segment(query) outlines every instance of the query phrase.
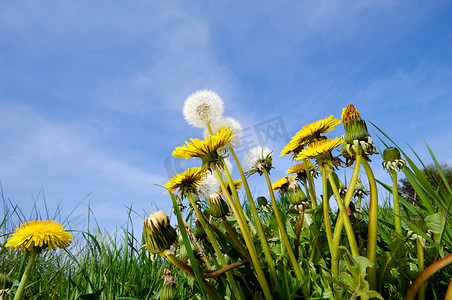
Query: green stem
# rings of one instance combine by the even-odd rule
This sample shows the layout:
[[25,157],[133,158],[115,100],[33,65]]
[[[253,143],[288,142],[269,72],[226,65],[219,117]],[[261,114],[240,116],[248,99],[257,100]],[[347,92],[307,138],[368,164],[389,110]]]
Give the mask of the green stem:
[[[253,225],[249,220],[246,215],[245,215],[241,205],[239,197],[233,181],[229,171],[225,163],[224,165],[224,174],[225,174],[228,181],[231,192],[237,208],[240,213],[240,217],[241,217],[244,223],[249,225],[254,233],[256,231]],[[248,233],[250,236],[250,233],[248,227],[247,228]]]
[[276,271],[273,260],[268,243],[268,241],[262,226],[257,209],[252,196],[245,174],[238,158],[233,148],[230,148],[231,155],[232,155],[240,174],[242,181],[243,186],[245,190],[252,214],[257,231],[262,247],[267,264],[268,265],[271,277],[273,283],[277,284],[278,280],[277,279]]
[[248,248],[251,257],[251,261],[256,273],[257,277],[262,289],[266,299],[272,299],[272,295],[262,268],[261,268],[257,253],[255,246],[250,237],[247,230],[246,225],[240,217],[238,210],[231,196],[228,192],[226,187],[216,166],[214,166],[213,170],[219,182],[224,195],[232,209],[234,214],[235,215],[242,233],[245,243]]
[[294,250],[296,259],[298,259],[299,246],[300,240],[301,230],[303,226],[304,216],[304,208],[301,213],[300,211],[297,227],[295,234]]
[[356,211],[355,216],[358,220],[361,210],[362,196],[360,193],[358,196],[358,202],[356,206]]
[[[339,262],[338,257],[338,250],[340,245],[340,241],[343,224],[343,218],[337,218],[337,219],[334,231],[334,235],[332,245],[332,263],[333,277],[338,278],[339,273],[338,272],[338,266]],[[346,208],[348,208],[357,182],[360,168],[360,164],[359,162],[360,156],[357,156],[356,161],[353,172],[349,187],[348,187],[346,195],[344,197],[344,204]]]
[[347,210],[340,196],[336,185],[332,177],[332,173],[328,164],[326,164],[322,167],[324,167],[327,174],[328,178],[336,199],[340,212],[341,217],[343,220],[349,243],[352,255],[355,256],[359,256],[359,252],[352,225],[347,213]]
[[[172,254],[169,250],[165,251],[164,255],[172,264],[196,279],[196,277],[191,267],[182,261],[177,258],[174,254]],[[211,296],[216,299],[221,299],[221,298],[212,286],[204,279],[202,279],[203,283],[207,288],[207,290],[210,295]]]
[[[213,247],[217,257],[220,261],[222,267],[226,267],[227,264],[222,253],[215,237],[208,226],[205,221],[204,216],[196,204],[191,194],[189,194],[188,198],[190,203],[195,211],[198,218],[208,237]],[[231,286],[233,292],[236,297],[240,297],[240,291],[231,271],[226,273],[227,278]]]
[[[269,176],[268,172],[264,167],[264,174],[266,178],[267,184],[275,215],[275,217],[279,227],[281,236],[286,247],[287,252],[293,269],[297,278],[304,281],[304,277],[303,276],[299,265],[296,259],[294,254],[288,237],[283,223],[281,218],[274,194],[271,182]],[[304,297],[307,299],[309,295],[305,285],[303,285],[302,290]]]
[[369,181],[370,191],[369,215],[368,228],[367,255],[367,257],[373,265],[368,268],[368,275],[369,285],[371,290],[376,290],[377,286],[376,262],[377,254],[377,237],[378,215],[378,193],[377,189],[376,182],[373,172],[365,158],[361,157],[360,161],[364,168]]
[[[416,240],[417,252],[418,264],[418,268],[419,272],[421,272],[425,269],[424,256],[424,248],[419,238]],[[424,283],[419,290],[417,299],[420,300],[425,300],[425,293],[427,285]]]
[[327,176],[323,168],[321,169],[322,183],[323,193],[322,198],[324,219],[325,229],[327,236],[328,243],[331,255],[333,255],[333,249],[335,248],[332,248],[333,244],[333,240],[331,226],[329,215],[329,205],[327,187]]
[[33,267],[38,251],[35,247],[31,252],[29,261],[19,284],[19,286],[16,292],[14,299],[15,300],[21,299],[22,296],[25,288],[26,283]]
[[401,238],[402,236],[402,227],[401,223],[400,206],[398,196],[398,186],[397,175],[397,171],[391,171],[393,182],[393,196],[394,208],[395,228],[396,232]]
[[313,177],[310,173],[308,169],[307,160],[303,160],[303,164],[305,169],[309,185],[309,192],[311,199],[312,207],[315,208],[317,207],[316,196],[315,190],[315,186],[313,181]]
[[223,227],[224,227],[226,231],[232,239],[237,247],[238,247],[240,251],[244,256],[244,257],[250,261],[251,259],[251,258],[248,251],[243,244],[238,238],[227,223],[225,219],[226,218],[221,218],[220,220]]
[[433,263],[423,271],[418,276],[411,286],[410,287],[407,292],[404,299],[407,300],[414,300],[417,293],[422,286],[428,279],[430,277],[435,273],[441,269],[452,263],[452,253],[442,259],[437,261]]

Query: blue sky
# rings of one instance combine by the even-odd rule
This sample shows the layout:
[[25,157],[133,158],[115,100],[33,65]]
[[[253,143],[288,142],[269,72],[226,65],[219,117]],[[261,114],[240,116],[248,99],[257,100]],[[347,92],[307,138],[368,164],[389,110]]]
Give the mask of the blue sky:
[[[352,102],[365,119],[376,124],[407,149],[407,143],[429,162],[424,140],[431,146],[439,161],[452,164],[450,117],[452,104],[452,5],[449,1],[281,1],[277,2],[179,1],[1,1],[0,6],[0,176],[4,197],[27,211],[37,197],[39,209],[44,210],[43,197],[52,213],[60,203],[64,215],[82,201],[75,214],[85,214],[89,205],[101,225],[109,227],[124,224],[128,205],[140,212],[155,210],[153,202],[169,212],[169,199],[156,184],[165,184],[171,172],[197,165],[195,160],[178,162],[170,156],[173,149],[191,137],[201,137],[202,131],[187,124],[181,114],[184,99],[196,90],[209,89],[216,91],[225,101],[225,116],[235,117],[247,131],[247,143],[259,144],[256,128],[274,126],[285,129],[290,137],[304,125],[332,114],[339,118],[343,107]],[[278,179],[291,164],[289,159],[275,157],[273,178]],[[282,134],[263,142],[278,154],[287,141]],[[378,179],[389,176],[380,168],[381,158],[375,157],[373,162]],[[256,194],[267,194],[258,178],[253,178]],[[329,136],[339,136],[344,132],[341,126]],[[379,146],[375,130],[370,129]]]

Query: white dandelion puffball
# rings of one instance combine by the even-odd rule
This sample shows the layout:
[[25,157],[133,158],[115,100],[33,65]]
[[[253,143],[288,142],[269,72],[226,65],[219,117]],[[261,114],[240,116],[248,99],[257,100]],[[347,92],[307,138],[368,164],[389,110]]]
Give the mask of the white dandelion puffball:
[[189,124],[199,128],[203,128],[206,126],[206,122],[211,123],[215,122],[217,120],[221,119],[224,109],[224,105],[222,100],[215,92],[208,90],[201,90],[194,93],[187,97],[184,103],[183,110],[183,114],[185,118]]
[[[222,148],[227,149],[234,147],[235,147],[239,144],[243,130],[241,124],[235,119],[231,117],[224,117],[222,118],[217,120],[211,123],[211,128],[213,132],[214,132],[221,127],[228,127],[234,130],[233,133],[233,138]],[[205,128],[203,134],[205,139],[208,135],[209,137],[209,132],[207,128]]]
[[213,193],[215,192],[219,192],[219,182],[216,177],[216,176],[208,172],[205,178],[199,185],[197,189],[200,194],[206,199]]
[[247,171],[252,171],[250,170],[255,169],[258,162],[266,158],[273,152],[266,147],[261,146],[257,146],[249,150],[246,155],[243,162],[244,169]]

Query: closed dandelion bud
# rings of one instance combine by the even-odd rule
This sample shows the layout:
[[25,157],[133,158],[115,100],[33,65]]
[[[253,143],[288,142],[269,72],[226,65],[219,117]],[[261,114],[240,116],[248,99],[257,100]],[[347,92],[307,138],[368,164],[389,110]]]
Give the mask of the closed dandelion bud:
[[344,183],[343,184],[340,180],[339,183],[339,187],[338,191],[341,197],[344,197],[345,196],[347,192],[347,188]]
[[287,176],[286,179],[288,183],[288,187],[287,187],[289,202],[291,203],[289,208],[296,211],[300,212],[304,210],[305,206],[309,203],[308,199],[301,189],[300,188],[298,184],[294,178]]
[[143,225],[145,237],[146,245],[149,252],[153,254],[158,254],[170,248],[172,244],[176,241],[177,235],[176,231],[170,224],[168,217],[164,211],[161,210],[151,215],[146,219],[145,218]]
[[207,200],[210,208],[209,211],[211,215],[218,218],[223,217],[228,213],[229,209],[227,204],[218,193],[215,192],[210,195]]
[[170,270],[166,269],[164,269],[164,280],[160,294],[160,300],[169,300],[173,299],[176,293],[176,283],[174,279]]
[[358,179],[358,182],[356,183],[353,195],[355,197],[369,195],[369,191],[365,190],[365,189],[361,182]]
[[194,233],[194,237],[198,240],[204,239],[206,237],[206,233],[204,229],[201,224],[201,223],[198,218],[196,218],[195,223]]
[[400,150],[399,152],[398,148],[392,147],[388,147],[390,148],[385,149],[383,153],[383,163],[382,163],[384,168],[389,171],[396,171],[401,169],[406,166],[406,161],[401,158]]
[[266,198],[262,196],[261,196],[257,198],[257,202],[259,206],[260,207],[268,205],[268,202]]
[[[410,222],[411,222],[422,231],[424,232],[431,237],[433,233],[429,230],[427,230],[427,227],[425,221],[420,216],[416,215],[410,215],[408,218]],[[407,239],[415,242],[415,241],[419,241],[421,245],[425,248],[425,244],[426,242],[425,238],[421,235],[410,229],[406,231],[406,237]]]
[[345,156],[346,158],[353,157],[357,154],[364,155],[367,159],[367,155],[376,154],[375,145],[372,140],[369,133],[368,134],[367,126],[364,120],[361,118],[359,113],[354,106],[351,104],[344,108],[342,115],[342,120],[344,125],[345,131],[343,138],[346,145],[342,150],[342,152],[346,151],[349,157]]

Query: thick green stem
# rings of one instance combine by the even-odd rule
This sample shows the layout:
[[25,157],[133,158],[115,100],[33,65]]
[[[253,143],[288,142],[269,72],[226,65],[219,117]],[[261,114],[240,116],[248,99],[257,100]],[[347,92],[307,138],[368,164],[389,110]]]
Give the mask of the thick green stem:
[[313,182],[313,177],[310,173],[308,169],[308,167],[307,160],[303,160],[303,164],[306,172],[306,176],[308,180],[309,188],[309,194],[311,198],[312,207],[315,208],[317,207],[316,197],[314,181]]
[[[452,253],[442,259],[437,261],[433,263],[423,271],[421,272],[413,283],[408,290],[406,294],[404,299],[407,300],[414,300],[417,293],[424,283],[435,273],[441,269],[452,263]],[[450,298],[445,298],[448,299]]]
[[400,206],[398,196],[398,186],[397,175],[397,171],[391,171],[392,178],[393,182],[393,196],[394,210],[395,226],[395,230],[397,234],[401,237],[402,237],[402,228],[400,210]]
[[19,284],[19,286],[16,292],[14,299],[15,300],[21,299],[22,296],[24,291],[25,286],[34,264],[38,251],[35,247],[31,252],[29,261]]
[[242,233],[245,243],[248,248],[251,257],[251,261],[264,294],[266,299],[272,299],[272,295],[262,268],[261,268],[257,253],[255,246],[250,237],[247,230],[246,225],[240,217],[238,210],[231,196],[228,192],[226,187],[217,168],[216,169],[216,165],[213,170],[219,182],[224,195],[232,209],[234,214],[235,215]]
[[329,165],[325,164],[324,167],[327,174],[328,178],[336,199],[340,212],[341,217],[343,221],[347,235],[351,252],[353,256],[359,256],[359,252],[357,244],[352,225],[347,213],[347,210],[340,196],[336,185],[332,177],[332,174]]
[[[269,177],[268,171],[264,167],[264,174],[266,178],[267,184],[274,211],[276,220],[277,221],[281,236],[286,247],[290,262],[297,278],[304,281],[304,277],[303,276],[299,265],[296,259],[294,254],[287,234],[284,225],[282,221],[273,191],[272,184]],[[305,285],[303,285],[302,290],[304,297],[307,299],[309,295]]]
[[[338,272],[338,263],[339,265],[338,256],[338,250],[340,245],[340,241],[343,224],[343,218],[337,218],[336,225],[335,225],[333,241],[332,243],[333,247],[332,252],[332,263],[333,277],[338,278],[339,273]],[[347,192],[344,198],[344,204],[347,209],[349,205],[358,179],[359,171],[360,168],[359,157],[357,157],[354,169],[350,183],[349,188],[348,186]],[[334,260],[333,258],[334,255]]]
[[368,230],[367,253],[367,257],[373,265],[368,269],[368,277],[369,285],[371,290],[376,290],[377,286],[377,276],[376,272],[377,254],[377,237],[378,215],[378,193],[377,189],[376,182],[373,172],[365,158],[361,157],[360,161],[364,168],[369,181],[370,193],[369,213]]
[[245,190],[252,214],[257,231],[262,247],[267,264],[269,268],[271,279],[274,284],[278,283],[276,272],[273,259],[271,255],[270,249],[268,243],[268,241],[262,226],[257,209],[252,196],[247,180],[240,163],[233,148],[230,148],[230,151],[233,157],[237,167],[241,176],[243,186]]
[[[425,269],[424,256],[424,248],[419,238],[416,240],[417,252],[418,264],[418,268],[419,272],[421,272]],[[417,299],[420,300],[425,300],[425,291],[427,286],[426,283],[424,283],[419,290]]]
[[328,244],[329,247],[332,260],[332,269],[333,277],[337,268],[337,273],[338,271],[338,264],[335,264],[335,260],[337,262],[333,246],[333,239],[330,220],[329,215],[329,202],[327,188],[327,176],[323,168],[321,170],[323,194],[322,196],[323,200],[322,199],[323,209],[324,221]]
[[[244,223],[249,225],[254,234],[256,231],[253,225],[249,220],[245,214],[242,208],[238,194],[231,176],[228,169],[224,163],[224,174],[225,174],[229,184],[230,189],[232,193],[233,198],[235,201],[236,206],[241,215],[240,215]],[[249,234],[249,230],[247,226],[247,230]]]
[[[190,203],[195,211],[198,218],[208,237],[210,242],[213,247],[217,257],[221,263],[222,267],[226,267],[227,265],[223,255],[215,237],[208,226],[208,225],[205,221],[204,216],[198,207],[192,197],[190,193],[188,197]],[[227,279],[231,286],[232,292],[233,290],[234,295],[240,299],[240,291],[231,271],[226,273]]]

